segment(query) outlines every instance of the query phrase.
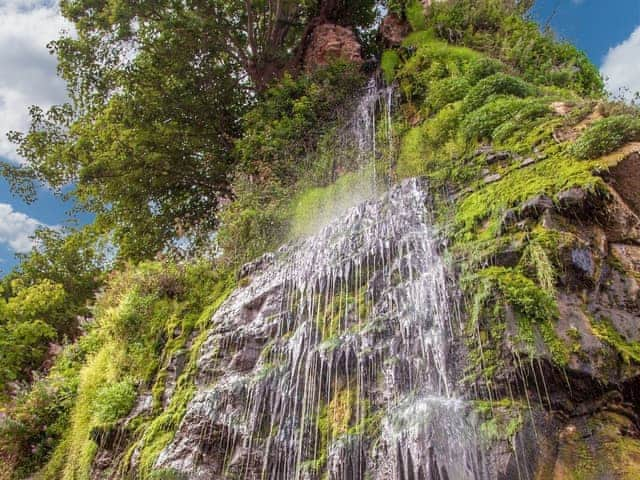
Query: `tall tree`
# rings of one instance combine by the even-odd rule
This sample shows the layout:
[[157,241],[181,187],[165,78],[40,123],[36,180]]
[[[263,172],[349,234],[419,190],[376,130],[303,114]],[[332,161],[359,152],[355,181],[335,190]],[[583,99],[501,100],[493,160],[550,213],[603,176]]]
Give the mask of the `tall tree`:
[[34,179],[60,191],[71,184],[71,191],[65,190],[84,209],[97,213],[96,225],[116,242],[123,257],[135,259],[150,257],[179,238],[188,237],[195,245],[208,240],[218,221],[216,215],[220,202],[230,197],[229,179],[234,166],[233,143],[241,134],[240,119],[259,93],[286,69],[295,69],[301,58],[299,54],[314,25],[323,20],[359,25],[373,20],[373,0],[307,0],[299,3],[287,0],[144,0],[61,0],[62,13],[74,26],[76,31],[49,44],[59,61],[59,74],[67,82],[70,102],[45,112],[36,107],[31,108],[32,125],[26,133],[12,132],[9,136],[27,162],[22,168],[0,163],[0,169],[16,191],[31,200],[35,191],[28,186]]

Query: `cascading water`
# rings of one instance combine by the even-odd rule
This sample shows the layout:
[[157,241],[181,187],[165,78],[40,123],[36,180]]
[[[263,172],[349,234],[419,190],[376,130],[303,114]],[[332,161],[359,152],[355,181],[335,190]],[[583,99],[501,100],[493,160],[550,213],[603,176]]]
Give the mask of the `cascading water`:
[[[453,292],[431,217],[427,187],[418,180],[409,180],[389,191],[379,199],[364,201],[314,235],[269,254],[242,269],[244,287],[235,291],[213,316],[211,330],[200,351],[196,393],[172,442],[159,457],[156,466],[185,472],[189,478],[316,479],[328,472],[328,479],[386,479],[465,480],[490,478],[479,454],[478,439],[469,409],[456,395],[456,382],[451,370],[452,333],[459,325]],[[361,155],[376,156],[375,115],[382,98],[390,110],[392,92],[368,91],[361,103],[353,123]]]
[[[377,194],[377,173],[376,164],[381,153],[388,158],[393,151],[392,113],[395,90],[393,86],[380,86],[376,78],[372,77],[366,87],[363,95],[356,108],[350,123],[349,133],[355,144],[357,155],[357,165],[365,171],[370,171],[373,194]],[[377,139],[379,132],[385,141],[383,145],[379,145]],[[378,117],[382,123],[378,125]]]

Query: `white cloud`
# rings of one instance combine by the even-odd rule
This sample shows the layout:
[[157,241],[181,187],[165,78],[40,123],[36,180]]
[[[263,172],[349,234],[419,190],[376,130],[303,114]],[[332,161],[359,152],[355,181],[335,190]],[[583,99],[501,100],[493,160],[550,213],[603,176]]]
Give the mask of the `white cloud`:
[[56,59],[47,52],[46,44],[59,37],[61,30],[70,29],[70,25],[60,16],[56,0],[0,0],[0,155],[18,161],[14,146],[7,141],[6,133],[11,130],[24,130],[29,126],[28,107],[35,104],[45,108],[65,100],[65,89],[63,81],[56,77]]
[[26,253],[32,248],[33,244],[32,236],[38,227],[44,226],[42,223],[22,213],[14,211],[12,206],[4,203],[0,203],[0,243],[5,243],[14,251],[20,253]]
[[630,100],[634,93],[640,91],[640,26],[638,26],[628,39],[616,46],[611,48],[608,52],[601,68],[601,72],[607,83],[607,88],[612,94],[617,95],[621,94]]

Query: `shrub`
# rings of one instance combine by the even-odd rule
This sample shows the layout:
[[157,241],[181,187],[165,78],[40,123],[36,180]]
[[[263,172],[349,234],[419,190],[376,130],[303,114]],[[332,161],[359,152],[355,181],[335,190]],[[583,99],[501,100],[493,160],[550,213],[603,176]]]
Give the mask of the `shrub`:
[[129,413],[135,402],[137,394],[136,388],[131,380],[127,379],[119,382],[106,385],[97,392],[93,406],[95,419],[100,424],[107,424],[115,422]]
[[49,343],[56,338],[56,332],[52,327],[40,320],[26,322],[11,322],[0,326],[0,396],[6,392],[9,383],[15,381],[25,381],[29,379],[32,371],[39,369],[49,348]]
[[501,73],[497,73],[479,81],[472,89],[464,99],[463,112],[470,112],[475,110],[485,104],[488,100],[496,95],[510,95],[522,98],[534,94],[534,88],[519,78]]
[[319,137],[339,118],[342,111],[348,111],[354,97],[354,92],[361,88],[364,82],[364,77],[354,65],[338,61],[309,75],[303,75],[295,79],[288,74],[277,85],[266,91],[260,101],[244,118],[245,133],[236,145],[236,152],[240,162],[240,172],[249,175],[272,175],[284,185],[292,185],[297,179],[300,172],[300,159],[313,150]]
[[446,105],[462,99],[466,96],[471,86],[465,77],[450,77],[432,82],[428,94],[426,103],[430,107],[431,111],[438,111]]
[[428,14],[427,22],[434,26],[438,36],[445,40],[487,52],[513,67],[528,81],[541,85],[553,85],[572,89],[583,95],[601,96],[603,92],[603,83],[598,70],[588,59],[585,54],[569,44],[557,41],[550,32],[542,32],[536,23],[523,17],[522,13],[533,2],[515,2],[507,0],[458,0],[454,2],[436,2],[432,5]]
[[581,159],[589,159],[596,158],[611,152],[618,148],[627,142],[640,139],[640,118],[629,115],[618,115],[612,117],[601,119],[590,125],[578,139],[572,147],[572,153],[577,157]]
[[407,19],[409,22],[413,30],[416,31],[424,30],[427,25],[424,8],[422,1],[418,0],[407,0],[405,10]]
[[463,121],[461,127],[463,134],[468,140],[481,139],[491,139],[494,130],[515,115],[524,104],[524,100],[518,98],[498,96],[494,98],[478,109],[470,113]]
[[391,84],[395,78],[396,70],[401,60],[399,54],[394,50],[385,50],[382,55],[380,65],[386,83]]
[[465,74],[467,79],[470,84],[474,85],[484,78],[491,76],[504,70],[504,66],[500,61],[487,57],[481,57],[470,61]]

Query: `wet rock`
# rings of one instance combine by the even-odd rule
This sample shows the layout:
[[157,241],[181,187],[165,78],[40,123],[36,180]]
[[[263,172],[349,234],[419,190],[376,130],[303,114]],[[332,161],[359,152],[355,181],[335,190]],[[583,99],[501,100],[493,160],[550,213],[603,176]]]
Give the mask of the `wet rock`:
[[574,268],[579,274],[583,278],[592,282],[595,282],[596,264],[591,251],[586,248],[573,248],[571,251],[571,261]]
[[582,212],[586,204],[587,198],[587,192],[581,188],[577,187],[574,187],[560,192],[557,196],[559,207],[563,210],[570,210],[570,213],[574,214],[578,214]]
[[174,354],[166,368],[166,375],[165,386],[162,397],[163,406],[166,408],[169,404],[174,393],[177,380],[182,373],[186,364],[187,358],[187,350],[191,345],[193,341],[188,341],[190,342],[186,345],[187,349],[179,350]]
[[531,198],[522,204],[520,211],[521,217],[526,218],[538,219],[545,211],[550,210],[554,208],[554,204],[552,199],[545,195],[541,194]]
[[238,352],[234,355],[229,365],[229,368],[241,372],[246,372],[252,369],[255,365],[260,355],[263,346],[256,343],[252,343],[247,345],[246,345]]
[[270,252],[263,255],[256,260],[243,265],[238,274],[238,280],[245,278],[249,276],[253,273],[257,271],[265,268],[273,262],[274,258],[274,254]]
[[511,227],[515,225],[519,220],[518,213],[516,209],[508,209],[503,215],[501,221],[501,225],[500,230],[504,233]]

